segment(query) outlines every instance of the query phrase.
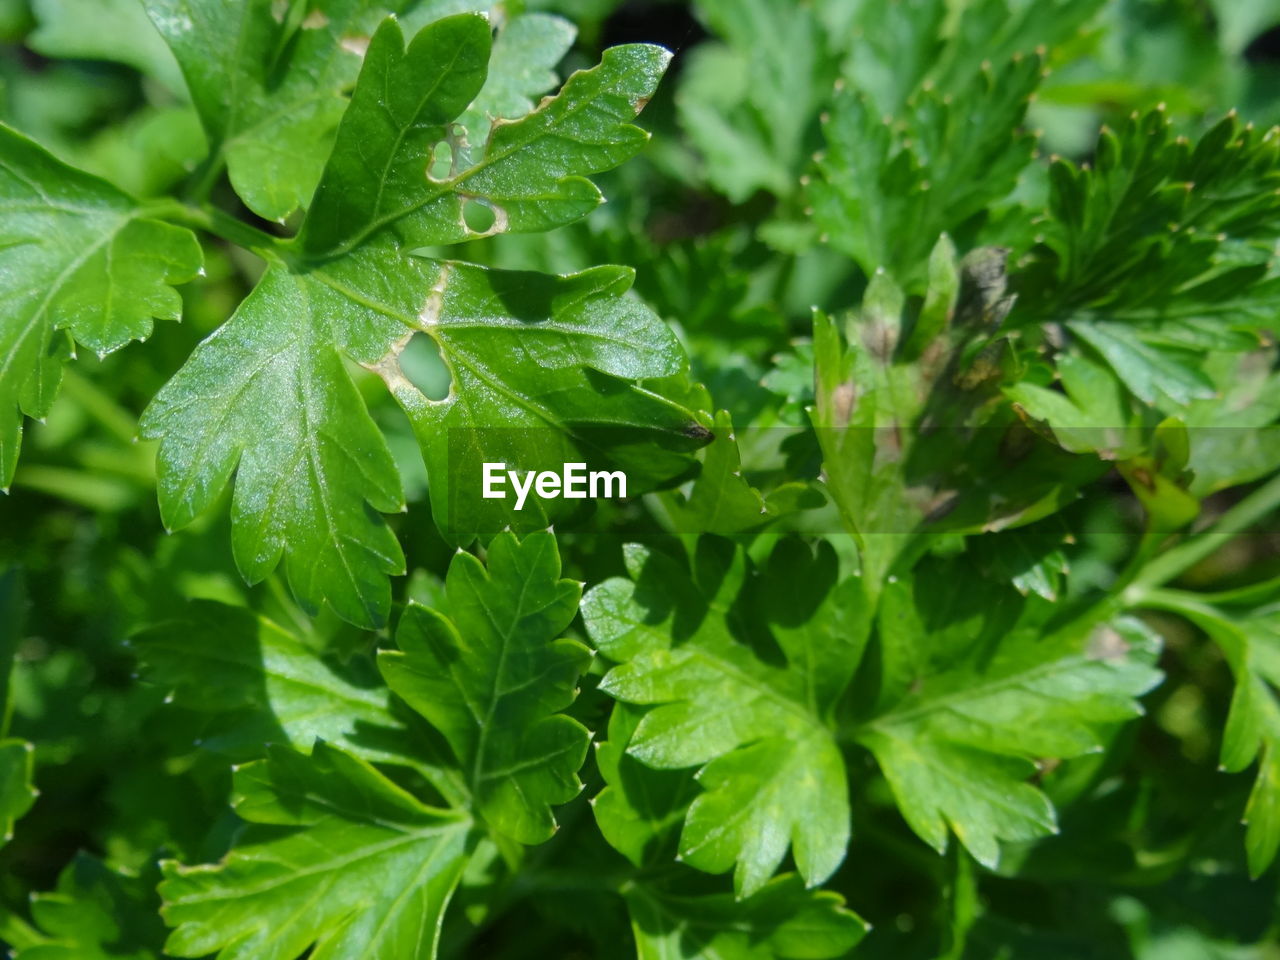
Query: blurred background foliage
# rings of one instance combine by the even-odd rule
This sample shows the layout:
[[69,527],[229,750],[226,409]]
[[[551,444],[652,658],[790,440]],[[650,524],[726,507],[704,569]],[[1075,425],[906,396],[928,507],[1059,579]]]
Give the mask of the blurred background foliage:
[[[136,439],[138,413],[199,341],[224,320],[257,278],[257,262],[234,250],[208,245],[205,276],[184,288],[184,322],[159,325],[147,344],[103,358],[80,356],[47,422],[32,426],[13,487],[0,501],[0,568],[22,567],[0,614],[16,648],[11,733],[36,743],[39,798],[14,841],[0,851],[0,940],[40,957],[157,957],[163,939],[152,890],[157,855],[208,861],[223,850],[234,821],[226,809],[227,755],[204,747],[208,717],[180,709],[139,678],[127,637],[196,597],[249,606],[295,626],[339,669],[351,672],[377,641],[327,616],[305,618],[276,574],[250,590],[232,565],[225,509],[215,510],[179,536],[163,531],[154,499],[153,447]],[[820,117],[834,76],[850,71],[892,98],[912,66],[898,61],[879,78],[870,59],[846,64],[838,3],[827,21],[793,14],[783,0],[530,0],[523,6],[563,14],[580,28],[563,72],[594,62],[601,47],[628,41],[660,42],[677,53],[671,72],[642,121],[655,135],[644,156],[601,180],[610,202],[584,222],[547,237],[495,237],[469,246],[470,260],[562,272],[606,261],[636,265],[638,292],[681,332],[698,376],[740,427],[798,423],[812,390],[807,338],[812,304],[831,311],[857,304],[868,278],[846,255],[815,242],[800,185],[821,145]],[[1063,812],[1063,836],[1013,851],[994,874],[980,876],[960,851],[940,859],[908,832],[870,758],[863,758],[850,856],[830,885],[876,927],[857,952],[866,958],[1232,960],[1280,958],[1277,867],[1249,880],[1238,825],[1251,777],[1219,772],[1216,757],[1233,684],[1223,657],[1180,619],[1152,621],[1166,639],[1166,682],[1147,699],[1148,717],[1126,728],[1108,753],[1045,772],[1044,785]],[[1042,152],[1087,160],[1099,126],[1161,104],[1192,135],[1232,108],[1260,127],[1280,121],[1280,3],[1275,0],[1114,0],[1056,25],[1054,0],[1019,0],[1011,9],[1059,32],[1045,65],[1051,70],[1028,113]],[[145,198],[183,181],[204,154],[203,136],[171,57],[132,0],[0,0],[0,117],[69,160]],[[538,873],[487,913],[481,900],[465,905],[464,955],[489,958],[625,956],[627,928],[619,909]],[[404,595],[431,598],[450,552],[435,534],[425,499],[425,472],[407,423],[377,382],[363,390],[400,460],[411,510],[393,520],[415,570]],[[1280,538],[1263,534],[1237,540],[1191,572],[1195,586],[1218,589],[1280,573]],[[624,507],[595,525],[606,532],[562,534],[569,575],[595,583],[614,571],[632,519]],[[1129,550],[1127,537],[1105,534],[1054,540],[1078,592],[1105,581]],[[600,864],[619,859],[596,834],[581,800],[567,810],[547,862]],[[1134,511],[1121,482],[1113,498],[1081,502],[1059,526],[1116,531]],[[597,729],[606,706],[588,692],[576,709]],[[248,216],[224,186],[219,203]],[[598,792],[599,778],[589,767],[587,797]]]

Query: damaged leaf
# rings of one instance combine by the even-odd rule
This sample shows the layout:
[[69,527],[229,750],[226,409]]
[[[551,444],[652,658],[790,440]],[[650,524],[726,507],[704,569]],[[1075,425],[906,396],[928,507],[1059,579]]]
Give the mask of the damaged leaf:
[[[520,468],[598,457],[629,430],[688,448],[698,400],[680,380],[684,358],[671,332],[651,311],[626,296],[631,271],[604,267],[565,277],[496,271],[420,256],[418,249],[477,236],[463,215],[469,202],[483,202],[495,212],[490,232],[546,229],[580,217],[600,201],[599,190],[582,175],[613,167],[635,152],[648,136],[628,123],[656,83],[670,55],[656,47],[611,47],[598,67],[572,75],[559,93],[521,120],[500,122],[470,165],[442,179],[428,175],[435,145],[447,141],[451,124],[484,88],[492,34],[485,18],[464,14],[432,23],[407,44],[396,21],[386,20],[369,43],[358,82],[299,237],[264,247],[268,271],[229,322],[203,343],[148,408],[142,424],[145,435],[160,438],[160,502],[167,526],[177,529],[207,510],[236,473],[232,536],[238,567],[251,582],[262,579],[282,560],[294,593],[309,611],[326,601],[353,624],[383,624],[391,601],[387,576],[404,572],[402,552],[381,515],[403,508],[401,485],[384,438],[366,411],[343,364],[344,357],[380,374],[409,415],[426,456],[437,524],[459,544],[518,520],[526,530],[549,519],[544,510],[514,515],[511,502],[480,499],[480,463],[501,461]],[[396,357],[416,330],[434,339],[453,381],[446,399],[430,401],[401,372]],[[656,479],[685,468],[678,451],[670,460],[649,459],[648,476]]]

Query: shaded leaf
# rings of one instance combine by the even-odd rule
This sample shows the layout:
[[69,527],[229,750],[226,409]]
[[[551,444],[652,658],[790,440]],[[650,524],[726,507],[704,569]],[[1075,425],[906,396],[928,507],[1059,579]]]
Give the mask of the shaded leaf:
[[14,823],[26,813],[34,803],[37,793],[34,787],[34,746],[26,741],[11,738],[0,740],[0,845],[12,839]]
[[1254,877],[1260,875],[1274,860],[1280,848],[1280,693],[1280,620],[1270,608],[1236,617],[1188,595],[1170,606],[1157,600],[1156,604],[1174,610],[1205,631],[1220,646],[1234,674],[1235,686],[1221,746],[1221,768],[1233,773],[1244,771],[1257,762],[1254,784],[1244,814],[1249,870]]
[[124,874],[81,852],[60,874],[54,891],[33,894],[31,904],[32,918],[49,941],[17,951],[16,960],[108,960],[125,957],[135,960],[150,960],[159,956],[166,930],[157,913],[158,903],[154,889],[159,874],[153,863],[139,876]]
[[[1084,636],[1043,637],[1037,629],[1026,627],[1006,634],[995,649],[979,659],[966,658],[936,672],[916,676],[907,693],[889,709],[856,729],[853,736],[872,751],[890,784],[900,810],[913,831],[941,853],[952,831],[978,862],[993,868],[999,860],[1000,841],[1028,841],[1057,832],[1057,820],[1049,799],[1031,782],[1039,759],[1074,757],[1101,749],[1104,728],[1141,714],[1136,698],[1160,682],[1162,675],[1149,664],[1150,657],[1131,645],[1146,641],[1135,633],[1129,640],[1115,628],[1102,628],[1110,644]],[[886,586],[879,620],[884,643],[900,647],[925,646],[920,634],[926,628],[913,608],[906,580]]]
[[157,623],[134,635],[131,641],[142,663],[142,678],[171,691],[173,702],[183,708],[213,715],[210,735],[203,738],[202,746],[240,758],[257,755],[263,743],[286,743],[297,749],[307,749],[317,738],[370,761],[428,765],[428,775],[451,800],[464,798],[453,772],[419,755],[402,720],[393,713],[389,691],[372,683],[357,684],[351,674],[300,636],[251,611],[211,601],[191,601],[184,617]]
[[180,96],[186,91],[180,68],[165,41],[148,18],[140,0],[34,0],[33,10],[38,26],[25,40],[28,46],[47,57],[92,60],[105,60],[124,63],[162,82],[171,92]]
[[834,893],[806,890],[797,876],[785,875],[774,879],[747,899],[736,899],[726,895],[683,895],[636,883],[624,891],[636,940],[638,960],[695,960],[712,957],[728,960],[822,960],[847,956],[870,927],[855,914],[844,908],[843,899]]
[[310,757],[281,746],[269,749],[268,759],[239,768],[235,777],[235,809],[250,825],[222,863],[188,867],[169,861],[163,862],[162,915],[173,930],[165,946],[166,953],[190,958],[215,953],[223,960],[293,960],[314,946],[311,957],[344,960],[371,957],[434,957],[442,916],[466,862],[469,822],[465,816],[423,805],[362,760],[317,741]]
[[[734,869],[737,895],[748,896],[765,885],[790,846],[801,874],[811,886],[828,877],[842,861],[850,829],[845,767],[828,725],[834,703],[851,676],[865,639],[866,609],[856,582],[836,583],[835,554],[824,546],[815,556],[800,544],[784,540],[764,573],[754,573],[745,557],[725,542],[703,538],[691,567],[638,545],[626,548],[631,580],[612,579],[593,589],[584,600],[583,615],[590,637],[606,657],[620,664],[606,675],[600,687],[619,701],[652,706],[639,721],[626,752],[651,768],[672,770],[697,766],[701,793],[689,808],[678,846],[682,860],[714,874]],[[772,588],[760,609],[743,608],[738,601],[767,577]],[[759,629],[758,642],[781,652],[781,662],[764,658],[747,639]]]
[[519,542],[512,534],[501,535],[488,544],[487,567],[469,553],[456,554],[445,582],[449,615],[413,603],[407,608],[395,635],[399,650],[380,652],[379,665],[391,689],[430,721],[449,741],[478,815],[495,831],[526,844],[547,840],[556,829],[550,806],[567,802],[582,789],[576,774],[585,757],[590,734],[580,723],[560,712],[574,700],[576,680],[590,662],[591,652],[576,641],[559,637],[576,614],[581,585],[559,578],[560,562],[553,535],[535,532]]

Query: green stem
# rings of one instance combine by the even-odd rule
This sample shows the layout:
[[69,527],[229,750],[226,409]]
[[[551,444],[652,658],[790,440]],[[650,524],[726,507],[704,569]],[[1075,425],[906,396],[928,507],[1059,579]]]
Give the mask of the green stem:
[[189,185],[183,194],[187,199],[197,203],[205,203],[226,166],[225,156],[221,148],[217,146],[212,146],[208,155],[200,167],[189,180]]
[[1130,586],[1139,575],[1162,544],[1166,534],[1148,529],[1143,533],[1136,549],[1108,591],[1094,602],[1085,607],[1068,621],[1056,629],[1051,636],[1050,641],[1065,637],[1076,636],[1120,614],[1130,605],[1129,596]]
[[1197,617],[1216,617],[1220,615],[1198,595],[1192,592],[1161,588],[1152,588],[1143,592],[1135,604],[1145,608],[1178,614],[1196,622]]
[[1246,531],[1266,516],[1280,507],[1280,475],[1277,475],[1226,512],[1210,527],[1146,563],[1134,579],[1128,592],[1131,602],[1153,589],[1174,579],[1216,551],[1230,539]]
[[37,464],[24,464],[14,475],[13,486],[36,491],[99,513],[111,513],[122,510],[134,504],[138,500],[137,486],[123,479],[77,469]]
[[143,210],[146,215],[205,232],[250,251],[264,260],[274,263],[282,261],[284,241],[244,222],[210,205],[194,206],[169,198],[162,198],[145,205]]
[[88,379],[76,372],[74,367],[69,366],[64,369],[62,387],[64,393],[78,402],[84,411],[124,444],[132,446],[138,437],[137,418]]

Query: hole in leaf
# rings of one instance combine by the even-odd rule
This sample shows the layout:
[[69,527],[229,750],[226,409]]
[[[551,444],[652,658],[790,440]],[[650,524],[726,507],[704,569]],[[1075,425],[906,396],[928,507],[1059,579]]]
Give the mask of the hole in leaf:
[[434,180],[443,180],[448,178],[452,173],[453,151],[449,142],[442,140],[436,144],[433,149],[432,158],[428,168],[428,177]]
[[494,225],[496,218],[494,211],[480,200],[467,200],[463,208],[463,218],[466,225],[469,229],[477,233],[484,233],[490,230]]
[[421,332],[414,334],[399,355],[399,364],[404,376],[430,400],[443,400],[449,395],[452,380],[450,372],[441,355],[436,340]]

